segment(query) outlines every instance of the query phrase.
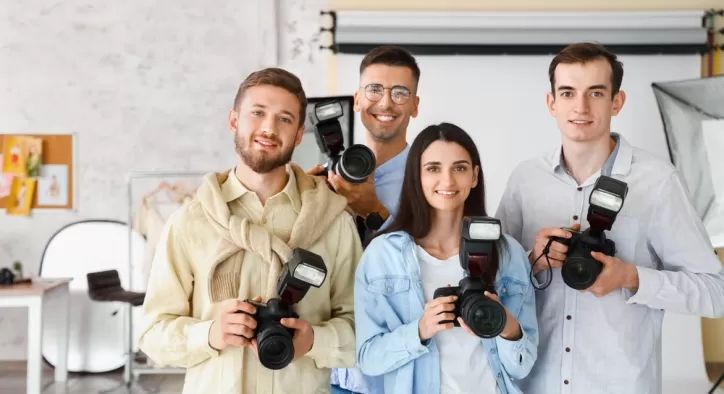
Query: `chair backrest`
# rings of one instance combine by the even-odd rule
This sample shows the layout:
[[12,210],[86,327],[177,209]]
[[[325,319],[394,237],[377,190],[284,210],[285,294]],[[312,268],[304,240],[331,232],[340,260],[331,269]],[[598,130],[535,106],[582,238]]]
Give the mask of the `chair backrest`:
[[[116,271],[116,276],[111,280],[129,290],[129,263],[133,266],[133,285],[145,283],[141,276],[145,255],[145,238],[137,233],[129,231],[128,224],[113,220],[87,220],[68,224],[51,237],[47,244],[41,260],[40,277],[71,277],[70,290],[70,337],[68,349],[68,370],[72,372],[107,372],[123,367],[126,349],[127,331],[127,305],[121,303],[92,301],[89,294],[88,274],[93,272]],[[45,307],[42,353],[48,363],[54,366],[57,359],[57,308]],[[140,322],[141,308],[133,308],[133,322]]]

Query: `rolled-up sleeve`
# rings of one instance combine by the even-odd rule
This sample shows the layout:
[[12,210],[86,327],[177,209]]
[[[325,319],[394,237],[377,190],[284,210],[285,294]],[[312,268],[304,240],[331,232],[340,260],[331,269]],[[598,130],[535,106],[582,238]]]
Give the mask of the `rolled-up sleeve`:
[[634,295],[626,289],[627,303],[644,305],[677,313],[698,315],[711,318],[724,317],[724,280],[721,263],[715,253],[704,226],[688,199],[684,185],[674,171],[657,195],[651,222],[648,228],[648,246],[655,254],[660,263],[661,270],[638,266],[639,286]]

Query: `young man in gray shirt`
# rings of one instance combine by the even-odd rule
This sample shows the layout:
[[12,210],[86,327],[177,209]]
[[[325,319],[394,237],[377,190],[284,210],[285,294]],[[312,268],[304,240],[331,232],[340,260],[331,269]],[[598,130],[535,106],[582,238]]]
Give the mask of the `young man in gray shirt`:
[[[674,166],[630,145],[621,135],[610,132],[611,118],[621,112],[626,96],[621,89],[623,66],[614,55],[598,44],[582,43],[569,46],[554,58],[548,70],[552,88],[546,99],[550,113],[556,118],[561,134],[561,145],[554,153],[521,163],[512,173],[497,212],[506,232],[515,238],[528,250],[538,286],[550,279],[548,287],[537,292],[536,297],[540,332],[539,359],[528,377],[519,383],[523,392],[581,394],[609,393],[632,394],[658,394],[662,391],[661,360],[662,319],[665,311],[716,318],[724,315],[724,283],[721,266],[702,223],[687,198],[687,190]],[[570,239],[571,233],[560,228],[586,229],[598,217],[589,213],[589,197],[601,174],[626,183],[628,192],[611,228],[604,233],[616,246],[615,257],[593,252],[590,256],[602,264],[602,270],[590,287],[575,290],[562,280],[561,269],[570,249],[563,243],[549,240],[552,236]]]

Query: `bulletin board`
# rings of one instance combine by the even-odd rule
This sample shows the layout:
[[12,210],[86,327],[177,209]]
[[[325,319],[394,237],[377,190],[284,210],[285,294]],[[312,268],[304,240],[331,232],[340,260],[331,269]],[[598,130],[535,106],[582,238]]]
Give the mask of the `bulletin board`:
[[[38,204],[39,194],[43,191],[37,187],[30,210],[73,210],[74,208],[76,193],[76,180],[74,180],[76,147],[75,133],[59,134],[29,134],[7,133],[0,133],[0,155],[3,151],[3,140],[6,135],[11,135],[34,137],[42,139],[42,165],[48,168],[54,168],[53,165],[57,168],[63,168],[56,165],[63,165],[67,166],[67,186],[60,189],[63,194],[65,204],[56,205]],[[0,197],[0,210],[4,212],[9,196],[4,197]]]

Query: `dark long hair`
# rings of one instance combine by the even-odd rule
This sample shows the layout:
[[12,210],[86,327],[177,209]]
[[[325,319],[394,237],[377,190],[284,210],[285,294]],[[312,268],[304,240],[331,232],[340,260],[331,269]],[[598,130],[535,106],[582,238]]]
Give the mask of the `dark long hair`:
[[[408,154],[400,199],[397,213],[393,221],[386,230],[377,235],[399,231],[404,231],[415,239],[423,238],[430,232],[432,209],[423,192],[421,184],[421,157],[425,150],[435,141],[453,142],[459,145],[467,151],[471,158],[473,168],[479,167],[477,184],[470,192],[464,204],[463,216],[487,216],[485,198],[485,189],[483,171],[478,149],[469,134],[459,127],[450,123],[428,126],[418,134],[411,146]],[[483,279],[486,283],[493,284],[498,270],[500,258],[500,252],[504,244],[502,239],[494,244],[492,254],[488,260],[488,266],[483,268]]]

